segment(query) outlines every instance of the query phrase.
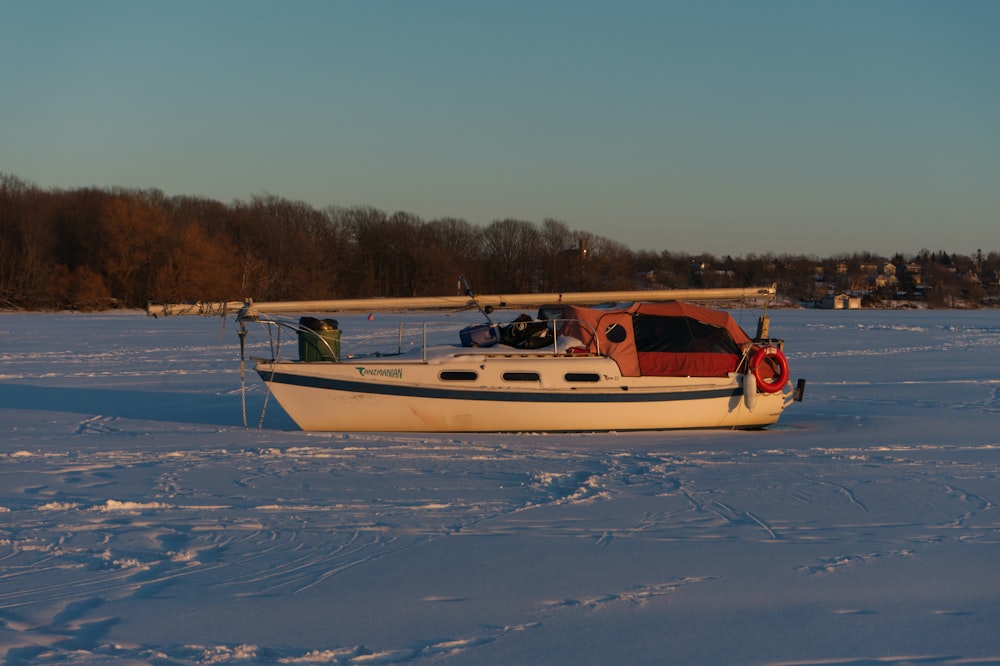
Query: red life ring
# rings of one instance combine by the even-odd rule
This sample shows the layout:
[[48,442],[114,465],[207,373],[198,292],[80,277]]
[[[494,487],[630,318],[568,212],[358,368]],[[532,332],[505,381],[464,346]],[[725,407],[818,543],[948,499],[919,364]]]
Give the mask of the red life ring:
[[[760,348],[750,360],[750,370],[754,375],[758,389],[765,393],[776,393],[782,390],[789,378],[789,368],[787,359],[781,350],[776,346],[768,345]],[[761,368],[766,358],[769,359],[768,366],[773,372],[771,379],[765,379],[761,373]]]

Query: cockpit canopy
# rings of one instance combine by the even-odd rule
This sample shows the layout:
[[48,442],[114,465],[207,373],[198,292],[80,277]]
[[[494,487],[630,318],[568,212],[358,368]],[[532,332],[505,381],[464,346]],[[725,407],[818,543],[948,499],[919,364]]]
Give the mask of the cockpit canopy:
[[541,307],[540,317],[567,320],[558,333],[562,336],[572,336],[582,341],[589,352],[606,354],[616,361],[625,376],[723,376],[738,369],[744,347],[753,342],[727,312],[675,301],[671,302],[635,303],[626,306],[607,308],[566,305]]

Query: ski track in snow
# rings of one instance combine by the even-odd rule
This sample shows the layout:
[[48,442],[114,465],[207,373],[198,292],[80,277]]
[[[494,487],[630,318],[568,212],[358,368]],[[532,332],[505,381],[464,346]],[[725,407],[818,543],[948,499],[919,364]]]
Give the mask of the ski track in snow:
[[[797,585],[822,584],[900,562],[917,562],[945,547],[1000,544],[1000,523],[995,516],[1000,438],[955,441],[938,432],[879,430],[872,424],[902,409],[987,418],[1000,410],[1000,380],[979,368],[986,349],[996,358],[1000,325],[805,324],[805,344],[787,336],[792,363],[816,367],[804,405],[792,407],[780,426],[766,433],[646,433],[587,435],[439,435],[321,434],[293,431],[273,404],[268,429],[244,431],[233,414],[202,418],[199,405],[239,407],[231,342],[164,346],[152,322],[109,317],[137,328],[105,348],[80,336],[75,344],[96,349],[45,351],[46,337],[27,324],[0,332],[0,341],[36,334],[39,340],[5,346],[0,354],[0,396],[15,406],[0,452],[0,651],[10,664],[123,662],[163,664],[272,663],[326,664],[461,663],[489,646],[546,631],[547,625],[666,606],[723,588],[739,575],[718,562],[690,560],[681,576],[639,562],[634,568],[580,577],[505,603],[493,621],[450,621],[451,632],[411,636],[401,642],[233,642],[124,640],[116,631],[132,622],[127,610],[155,603],[195,607],[201,597],[240,603],[334,595],[356,577],[407,566],[416,553],[517,539],[586,561],[635,550],[667,553],[683,548],[765,548],[790,555],[781,568]],[[1000,657],[925,654],[766,661],[773,664],[1000,663]],[[948,360],[928,362],[903,379],[884,375],[884,360],[911,354],[960,356],[965,364],[955,376],[941,377]],[[443,589],[406,602],[423,613],[466,606],[471,598],[448,593]],[[189,421],[143,403],[160,398],[200,416]],[[935,610],[936,619],[974,617],[972,610],[952,607]],[[832,336],[844,349],[809,346],[809,339]],[[53,403],[30,406],[18,396],[29,390]],[[862,618],[869,610],[843,606],[833,614]],[[247,395],[258,410],[264,393],[253,383]],[[856,377],[841,379],[835,373],[841,363]],[[103,330],[98,318],[73,320]],[[875,359],[880,371],[856,370]],[[958,397],[941,386],[969,389]],[[875,440],[856,434],[873,427]]]

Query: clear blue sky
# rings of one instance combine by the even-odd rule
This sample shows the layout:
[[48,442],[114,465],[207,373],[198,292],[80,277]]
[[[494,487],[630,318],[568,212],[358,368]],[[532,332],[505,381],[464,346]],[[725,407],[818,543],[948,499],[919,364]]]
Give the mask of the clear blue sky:
[[968,254],[1000,249],[1000,2],[989,0],[773,0],[609,2],[569,1],[304,1],[0,0],[0,169],[48,189],[85,186],[154,188],[230,201],[268,193],[321,207],[370,205],[391,213],[402,209],[424,218],[460,217],[480,226],[509,216],[540,223],[547,216],[643,250],[742,255],[757,253],[915,252],[923,248]]

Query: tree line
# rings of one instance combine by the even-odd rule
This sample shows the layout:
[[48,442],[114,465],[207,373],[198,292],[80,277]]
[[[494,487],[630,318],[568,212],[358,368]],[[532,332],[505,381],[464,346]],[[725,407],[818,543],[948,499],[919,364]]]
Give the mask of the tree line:
[[[426,220],[406,212],[386,213],[369,206],[322,208],[265,194],[227,204],[196,196],[167,196],[157,189],[89,188],[45,190],[11,175],[0,174],[0,307],[27,309],[94,309],[143,307],[149,301],[180,302],[200,300],[285,300],[443,295],[457,293],[457,277],[463,274],[479,293],[516,293],[703,286],[756,286],[776,282],[785,297],[808,300],[827,290],[857,287],[857,266],[869,266],[878,259],[866,253],[837,257],[750,255],[736,258],[668,251],[634,250],[612,239],[571,229],[566,223],[551,218],[538,223],[508,217],[481,227],[455,217]],[[994,283],[966,278],[972,270],[980,277],[1000,270],[1000,256],[993,252],[970,257],[923,251],[913,258],[893,257],[893,263],[925,265],[920,284],[894,284],[914,295],[931,275],[940,294],[980,300],[996,293]]]

